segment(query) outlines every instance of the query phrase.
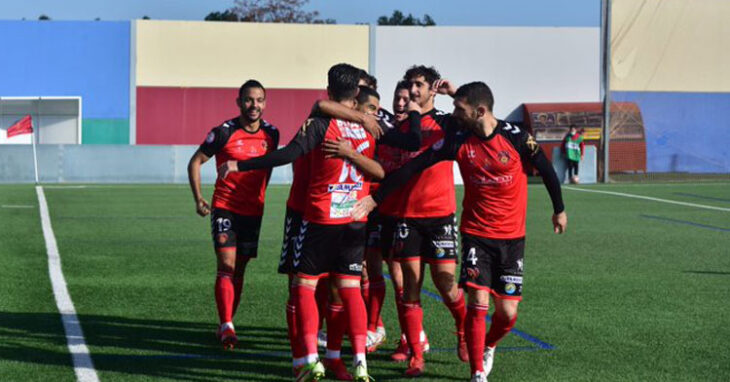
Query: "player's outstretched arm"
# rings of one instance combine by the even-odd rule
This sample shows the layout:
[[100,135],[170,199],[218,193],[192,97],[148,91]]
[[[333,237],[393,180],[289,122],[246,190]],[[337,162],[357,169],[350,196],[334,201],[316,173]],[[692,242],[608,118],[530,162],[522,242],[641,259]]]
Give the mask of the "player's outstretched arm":
[[401,132],[398,128],[391,129],[385,134],[384,134],[379,143],[384,144],[404,150],[413,152],[420,150],[422,136],[421,133],[421,109],[416,102],[410,101],[408,105],[408,110],[409,130],[406,132]]
[[339,137],[337,141],[328,139],[323,143],[322,150],[326,153],[325,158],[337,157],[345,159],[352,163],[361,171],[368,176],[375,179],[381,179],[385,176],[385,172],[380,163],[364,155],[353,148],[349,141],[341,137]]
[[191,158],[187,166],[189,182],[196,206],[196,212],[203,217],[210,213],[210,208],[208,202],[203,197],[201,191],[201,180],[200,171],[201,165],[209,160],[210,158],[199,150],[197,150]]
[[382,136],[383,131],[378,122],[377,118],[371,115],[360,112],[354,109],[349,108],[337,102],[330,100],[320,100],[315,103],[314,107],[315,113],[318,112],[334,118],[355,122],[360,124],[377,140]]
[[292,162],[305,153],[301,145],[293,139],[288,145],[280,149],[271,152],[265,155],[247,160],[241,161],[230,160],[221,165],[218,169],[218,176],[222,179],[226,178],[229,174],[234,172],[276,167]]

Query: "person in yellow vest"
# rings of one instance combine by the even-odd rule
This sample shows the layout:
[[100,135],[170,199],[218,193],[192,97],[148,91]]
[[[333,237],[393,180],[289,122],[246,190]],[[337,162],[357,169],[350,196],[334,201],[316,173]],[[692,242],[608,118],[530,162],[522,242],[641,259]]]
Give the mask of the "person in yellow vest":
[[571,183],[575,184],[579,184],[578,170],[580,161],[583,159],[584,151],[584,139],[582,134],[580,134],[575,124],[571,124],[569,128],[569,132],[564,138],[562,146],[562,151],[564,155],[568,171],[568,175]]

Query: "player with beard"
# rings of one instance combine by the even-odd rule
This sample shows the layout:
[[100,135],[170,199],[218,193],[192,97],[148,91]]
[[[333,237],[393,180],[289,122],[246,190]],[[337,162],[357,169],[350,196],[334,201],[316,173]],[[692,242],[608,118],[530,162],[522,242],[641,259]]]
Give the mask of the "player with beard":
[[[449,130],[444,138],[434,143],[432,147],[390,175],[374,194],[357,203],[353,211],[354,219],[367,214],[388,195],[428,168],[444,161],[457,161],[464,181],[464,198],[460,231],[462,235],[462,262],[460,285],[468,290],[469,304],[465,327],[473,382],[485,382],[491,369],[497,344],[513,327],[517,318],[517,308],[523,292],[523,275],[527,197],[527,185],[526,164],[538,169],[550,196],[553,209],[552,224],[555,233],[562,234],[568,225],[561,194],[560,183],[552,166],[533,137],[517,126],[495,118],[492,112],[494,101],[491,89],[480,81],[461,86],[454,94],[454,116],[463,128]],[[490,294],[495,308],[488,334],[484,322],[489,308]]]
[[212,209],[201,193],[200,167],[214,155],[218,166],[229,160],[243,160],[262,156],[276,149],[279,141],[279,133],[276,128],[262,119],[266,104],[266,90],[257,80],[249,80],[240,87],[236,103],[240,111],[240,115],[225,122],[211,130],[205,140],[191,158],[188,165],[188,176],[197,211],[200,216],[211,214],[211,228],[217,261],[217,274],[214,291],[219,318],[218,337],[225,349],[232,349],[237,342],[233,319],[240,302],[246,266],[249,260],[257,256],[259,234],[264,207],[265,191],[272,171],[266,169],[236,174],[228,178],[217,180],[212,201]]

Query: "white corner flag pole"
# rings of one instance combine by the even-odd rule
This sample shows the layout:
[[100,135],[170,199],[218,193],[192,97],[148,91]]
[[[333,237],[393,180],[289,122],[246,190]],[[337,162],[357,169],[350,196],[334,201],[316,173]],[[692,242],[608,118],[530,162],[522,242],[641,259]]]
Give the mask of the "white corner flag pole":
[[38,97],[37,112],[38,121],[37,123],[38,127],[31,132],[31,137],[33,153],[34,164],[35,180],[36,185],[39,184],[38,165],[35,138],[36,130],[40,128],[40,107],[41,97]]

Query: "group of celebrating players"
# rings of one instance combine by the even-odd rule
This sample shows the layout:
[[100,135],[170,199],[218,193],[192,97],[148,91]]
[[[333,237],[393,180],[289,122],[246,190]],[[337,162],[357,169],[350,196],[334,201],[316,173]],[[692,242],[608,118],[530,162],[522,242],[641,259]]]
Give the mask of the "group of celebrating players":
[[[391,358],[397,362],[408,361],[406,376],[417,377],[424,373],[428,340],[424,331],[420,296],[426,263],[435,285],[454,320],[457,339],[456,353],[461,361],[470,363],[472,381],[486,381],[492,366],[496,345],[514,326],[522,290],[528,163],[542,176],[552,202],[554,232],[563,233],[567,224],[558,177],[533,137],[519,127],[493,117],[493,93],[484,82],[473,82],[456,88],[432,67],[412,66],[395,88],[392,114],[380,107],[375,78],[350,64],[336,64],[328,72],[328,99],[316,102],[309,117],[288,145],[278,149],[279,131],[262,119],[267,97],[263,85],[252,79],[241,85],[237,101],[241,114],[212,129],[189,162],[188,171],[198,215],[211,214],[211,228],[217,259],[215,294],[220,323],[217,335],[225,348],[232,348],[238,343],[232,320],[240,301],[246,263],[256,256],[266,188],[273,167],[293,163],[293,180],[287,205],[279,273],[289,275],[289,298],[285,307],[296,382],[322,379],[327,369],[338,380],[370,381],[366,356],[386,340],[381,317],[386,288],[381,266],[385,261],[393,283],[401,335],[400,344]],[[215,155],[219,176],[210,206],[200,192],[200,166]],[[465,189],[460,229],[456,227],[453,161],[458,163]],[[353,368],[350,373],[341,358],[341,345],[346,332],[353,349]],[[451,95],[455,109],[450,115],[433,108],[436,95]],[[458,233],[462,239],[461,274],[456,280]],[[488,333],[485,322],[491,296],[495,307]],[[318,345],[326,346],[326,356],[320,361]]]

